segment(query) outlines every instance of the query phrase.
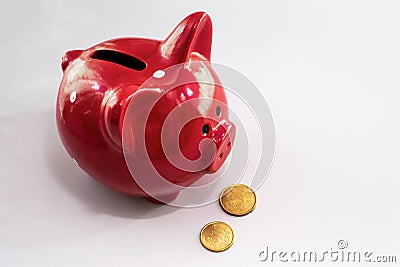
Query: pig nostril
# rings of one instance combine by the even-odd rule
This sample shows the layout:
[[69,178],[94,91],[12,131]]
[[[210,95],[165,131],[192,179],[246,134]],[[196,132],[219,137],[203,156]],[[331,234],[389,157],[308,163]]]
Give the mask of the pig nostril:
[[210,129],[210,126],[208,124],[204,124],[202,128],[202,135],[205,136],[209,133]]
[[219,156],[220,159],[222,159],[223,155],[223,153],[220,153]]
[[227,144],[228,148],[231,146],[231,142],[230,142]]

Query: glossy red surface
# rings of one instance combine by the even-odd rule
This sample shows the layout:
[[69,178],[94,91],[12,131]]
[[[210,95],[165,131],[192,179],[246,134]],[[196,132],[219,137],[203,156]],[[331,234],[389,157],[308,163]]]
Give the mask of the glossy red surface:
[[[99,181],[119,191],[130,195],[146,197],[148,196],[137,184],[129,171],[122,149],[122,136],[123,122],[126,115],[139,119],[141,110],[153,96],[154,90],[137,89],[155,72],[180,63],[210,60],[212,33],[212,25],[209,16],[203,12],[197,12],[184,19],[164,41],[139,38],[121,38],[103,42],[86,50],[73,50],[66,53],[61,63],[64,74],[59,90],[56,111],[56,116],[58,131],[63,144],[70,155],[84,171]],[[147,151],[153,165],[164,178],[176,184],[188,186],[205,174],[215,172],[220,168],[230,152],[234,140],[235,126],[229,121],[227,108],[223,106],[210,105],[202,117],[192,120],[183,127],[180,133],[176,133],[167,127],[166,131],[174,138],[179,134],[179,146],[183,155],[188,159],[195,160],[200,156],[199,145],[204,138],[209,138],[215,143],[217,150],[212,163],[201,171],[193,172],[181,170],[170,163],[164,154],[161,142],[161,129],[168,114],[178,105],[191,99],[198,99],[200,95],[200,85],[195,82],[177,87],[165,94],[157,103],[147,121],[145,134]],[[225,92],[221,86],[216,85],[212,98],[227,104]],[[134,114],[126,114],[127,107],[131,100],[135,100]],[[220,118],[210,119],[207,114],[215,113],[220,108]],[[219,79],[209,65],[210,72],[217,83]],[[133,153],[144,153],[132,147]],[[208,128],[206,133],[202,130],[206,123]],[[178,192],[171,192],[172,199]],[[199,114],[198,110],[193,112]]]

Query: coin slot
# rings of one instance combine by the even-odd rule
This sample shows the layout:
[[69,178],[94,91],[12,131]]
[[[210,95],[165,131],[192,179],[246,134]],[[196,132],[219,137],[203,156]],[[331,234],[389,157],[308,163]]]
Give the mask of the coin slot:
[[139,59],[130,55],[118,51],[110,50],[97,50],[92,54],[91,58],[94,59],[105,61],[117,64],[137,71],[141,71],[145,69],[146,67],[146,63]]

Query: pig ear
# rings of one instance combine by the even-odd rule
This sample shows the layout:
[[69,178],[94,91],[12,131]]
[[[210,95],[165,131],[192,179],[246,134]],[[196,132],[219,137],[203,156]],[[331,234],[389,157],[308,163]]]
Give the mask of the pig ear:
[[190,15],[183,20],[161,44],[161,52],[163,56],[177,60],[179,62],[188,62],[192,53],[200,54],[205,60],[210,60],[212,37],[212,25],[210,17],[204,12],[198,12]]

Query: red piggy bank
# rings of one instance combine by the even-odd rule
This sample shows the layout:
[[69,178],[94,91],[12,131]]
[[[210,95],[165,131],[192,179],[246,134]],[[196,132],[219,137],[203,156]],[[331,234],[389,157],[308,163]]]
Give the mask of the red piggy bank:
[[[66,53],[62,60],[63,77],[59,90],[56,111],[56,118],[59,135],[68,153],[84,171],[97,180],[116,190],[130,195],[144,197],[154,202],[168,202],[177,197],[179,190],[156,187],[150,194],[137,180],[151,182],[152,176],[147,175],[143,165],[137,163],[132,165],[127,158],[127,152],[137,158],[148,158],[157,173],[167,181],[182,188],[189,186],[205,174],[214,173],[221,167],[231,150],[235,134],[235,126],[229,121],[226,95],[217,75],[209,63],[212,38],[212,25],[209,16],[203,12],[197,12],[184,19],[164,41],[139,38],[121,38],[103,42],[86,50],[73,50]],[[178,165],[180,160],[195,164],[196,168],[182,168]],[[180,64],[185,66],[169,75],[167,69]],[[156,82],[151,82],[143,86],[151,77],[158,77]],[[204,76],[213,83],[203,84]],[[180,148],[167,150],[175,144]],[[202,145],[203,140],[208,140],[208,144]],[[188,79],[193,82],[179,83]],[[144,124],[142,132],[140,124]],[[172,119],[167,116],[174,114]],[[140,143],[144,144],[144,150]]]

